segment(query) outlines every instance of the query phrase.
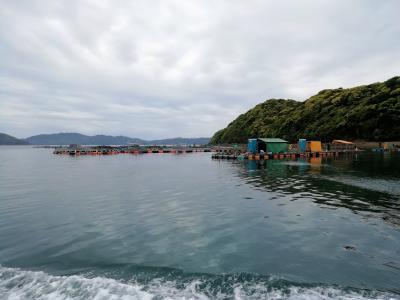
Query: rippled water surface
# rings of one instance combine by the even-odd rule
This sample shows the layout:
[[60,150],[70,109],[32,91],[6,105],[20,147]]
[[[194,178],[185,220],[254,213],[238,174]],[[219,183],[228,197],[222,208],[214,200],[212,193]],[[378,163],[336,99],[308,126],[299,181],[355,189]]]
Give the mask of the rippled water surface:
[[210,153],[94,156],[69,157],[53,155],[51,149],[21,147],[0,147],[0,299],[126,299],[202,298],[238,299],[255,298],[290,299],[400,299],[400,153],[372,153],[323,159],[269,161],[261,165],[254,161],[242,162],[212,160]]

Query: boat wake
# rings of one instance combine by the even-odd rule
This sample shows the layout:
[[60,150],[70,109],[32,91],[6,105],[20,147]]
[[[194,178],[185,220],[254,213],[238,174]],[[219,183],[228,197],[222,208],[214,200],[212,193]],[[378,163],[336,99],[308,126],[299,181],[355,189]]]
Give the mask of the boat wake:
[[342,175],[340,176],[323,176],[324,179],[341,183],[347,185],[355,186],[356,187],[373,191],[378,192],[390,194],[394,196],[400,196],[400,189],[399,180],[391,179],[379,179],[363,177],[349,176]]
[[29,271],[13,268],[0,267],[0,299],[94,299],[98,300],[105,299],[237,299],[365,299],[400,299],[400,296],[383,292],[354,289],[331,286],[295,284],[283,280],[246,274],[216,275],[196,275],[186,279],[179,276],[174,279],[170,277],[153,278],[147,281],[141,281],[134,278],[127,280],[122,280],[104,277],[93,277],[81,275],[57,276],[51,275],[41,271]]

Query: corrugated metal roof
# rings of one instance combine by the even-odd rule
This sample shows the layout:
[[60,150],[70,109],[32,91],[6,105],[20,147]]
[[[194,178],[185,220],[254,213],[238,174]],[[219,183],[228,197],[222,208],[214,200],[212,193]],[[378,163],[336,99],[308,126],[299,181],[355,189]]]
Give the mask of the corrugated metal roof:
[[351,145],[355,143],[353,143],[348,141],[342,140],[333,140],[332,143],[335,144],[347,144]]
[[288,142],[282,139],[278,138],[257,138],[260,140],[267,143],[288,143]]

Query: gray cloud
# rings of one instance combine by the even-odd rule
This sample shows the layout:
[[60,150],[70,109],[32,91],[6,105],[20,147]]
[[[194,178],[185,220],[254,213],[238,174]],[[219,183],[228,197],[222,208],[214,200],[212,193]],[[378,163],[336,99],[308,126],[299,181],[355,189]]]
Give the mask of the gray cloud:
[[209,136],[215,131],[223,127],[239,114],[265,99],[275,97],[302,100],[324,88],[344,87],[384,80],[400,73],[400,22],[397,15],[400,10],[400,2],[396,0],[374,1],[363,0],[345,1],[225,1],[9,1],[0,1],[0,130],[21,137],[39,133],[74,131],[90,134],[121,134],[146,138],[160,138],[176,136]]

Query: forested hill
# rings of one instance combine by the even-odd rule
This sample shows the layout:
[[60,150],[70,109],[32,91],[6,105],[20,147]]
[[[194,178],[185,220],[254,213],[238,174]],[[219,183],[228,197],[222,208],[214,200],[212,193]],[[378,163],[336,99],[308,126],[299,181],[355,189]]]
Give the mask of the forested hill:
[[21,140],[17,138],[4,133],[0,133],[0,145],[25,145],[29,144],[29,143],[23,140]]
[[392,140],[400,140],[400,77],[394,77],[384,82],[344,89],[343,88],[323,90],[303,102],[298,102],[293,100],[271,99],[257,105],[246,113],[241,115],[225,128],[215,133],[211,140],[212,144],[227,143],[245,143],[249,137],[279,137],[293,142],[300,138],[314,139],[325,141],[330,141],[334,139],[346,139],[353,140],[358,139],[375,141]]

